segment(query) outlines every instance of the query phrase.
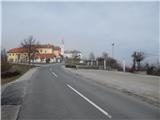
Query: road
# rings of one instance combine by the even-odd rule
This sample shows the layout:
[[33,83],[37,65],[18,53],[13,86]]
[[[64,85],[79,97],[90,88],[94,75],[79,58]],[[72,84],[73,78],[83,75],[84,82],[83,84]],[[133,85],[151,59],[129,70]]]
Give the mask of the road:
[[84,120],[82,119],[89,120],[110,120],[108,119],[115,120],[159,120],[159,110],[153,106],[138,99],[123,93],[111,88],[108,88],[104,86],[92,81],[86,80],[82,77],[64,70],[61,65],[55,64],[57,65],[44,65],[40,67],[33,77],[29,81],[26,93],[18,118],[20,120],[52,120],[56,119],[60,120],[65,119],[72,120],[70,119]]

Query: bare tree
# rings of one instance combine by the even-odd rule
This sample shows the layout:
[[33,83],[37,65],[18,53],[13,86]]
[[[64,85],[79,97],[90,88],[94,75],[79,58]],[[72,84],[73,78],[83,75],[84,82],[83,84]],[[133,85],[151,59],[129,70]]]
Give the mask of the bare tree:
[[36,40],[32,37],[34,36],[30,36],[28,39],[24,39],[24,40],[21,44],[22,47],[26,49],[28,60],[29,65],[31,62],[31,57],[35,55],[34,54],[38,52],[36,48]]
[[108,58],[108,53],[107,52],[103,52],[102,55],[102,59],[103,57],[106,61]]
[[135,70],[136,65],[137,53],[138,52],[134,52],[131,57],[133,58],[133,62],[132,69]]
[[145,57],[143,52],[135,52],[132,54],[133,60],[133,64],[132,68],[135,70],[136,62],[139,70],[141,65],[140,64],[142,60],[144,60]]
[[89,60],[94,61],[95,60],[95,56],[93,52],[92,51],[89,55]]
[[141,66],[141,64],[140,64],[142,60],[144,60],[145,57],[143,52],[137,52],[137,57],[135,58],[137,58],[136,60],[138,67],[139,70]]
[[1,63],[7,63],[7,53],[5,49],[2,49],[1,52]]
[[7,60],[7,54],[6,49],[2,49],[1,52],[1,72],[5,72],[10,69],[11,66],[9,64]]

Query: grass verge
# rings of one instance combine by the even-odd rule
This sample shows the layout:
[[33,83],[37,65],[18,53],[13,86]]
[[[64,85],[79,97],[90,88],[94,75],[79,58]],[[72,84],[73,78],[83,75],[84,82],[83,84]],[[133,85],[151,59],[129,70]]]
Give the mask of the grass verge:
[[20,71],[20,74],[12,77],[2,78],[1,79],[1,85],[3,85],[7,83],[11,82],[19,78],[20,77],[30,69],[36,66],[32,65],[28,65],[18,64],[10,64],[12,69],[16,69],[16,70]]

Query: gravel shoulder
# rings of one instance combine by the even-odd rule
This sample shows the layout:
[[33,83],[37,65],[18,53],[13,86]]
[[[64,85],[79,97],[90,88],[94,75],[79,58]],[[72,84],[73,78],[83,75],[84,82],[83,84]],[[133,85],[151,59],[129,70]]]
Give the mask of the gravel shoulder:
[[128,95],[132,95],[137,97],[144,101],[145,101],[155,106],[160,106],[160,77],[155,76],[143,75],[129,73],[117,72],[113,71],[95,70],[77,69],[77,70],[70,68],[65,68],[63,65],[63,69],[88,79],[91,80],[92,80],[100,84],[114,88],[128,94]]
[[36,67],[34,68],[33,68],[26,72],[26,73],[16,80],[7,84],[1,86],[1,111],[2,109],[1,114],[1,119],[4,120],[16,120],[20,109],[21,107],[22,102],[25,95],[25,91],[27,86],[28,79],[29,81],[33,75],[37,70],[38,68]]

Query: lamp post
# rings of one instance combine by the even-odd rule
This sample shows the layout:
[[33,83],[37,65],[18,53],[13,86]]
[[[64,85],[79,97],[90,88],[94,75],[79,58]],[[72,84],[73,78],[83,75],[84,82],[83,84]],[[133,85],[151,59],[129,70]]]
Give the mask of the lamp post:
[[125,72],[126,64],[124,59],[123,62],[123,72]]
[[114,45],[116,44],[112,43],[112,58],[114,58]]

